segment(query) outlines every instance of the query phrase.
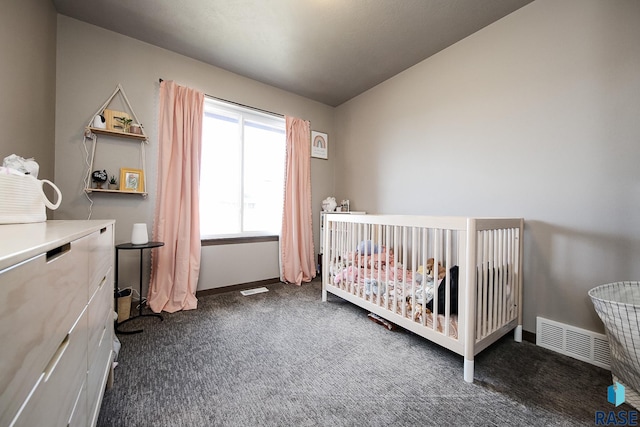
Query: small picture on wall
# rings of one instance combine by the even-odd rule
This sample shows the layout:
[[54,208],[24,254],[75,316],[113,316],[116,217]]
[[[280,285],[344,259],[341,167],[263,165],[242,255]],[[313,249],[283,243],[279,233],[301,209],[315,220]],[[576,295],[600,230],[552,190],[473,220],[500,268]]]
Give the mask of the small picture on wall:
[[144,192],[144,175],[142,170],[137,169],[121,168],[120,171],[120,191]]
[[311,131],[311,157],[319,158],[324,159],[328,159],[328,137],[326,133],[316,132],[318,131]]

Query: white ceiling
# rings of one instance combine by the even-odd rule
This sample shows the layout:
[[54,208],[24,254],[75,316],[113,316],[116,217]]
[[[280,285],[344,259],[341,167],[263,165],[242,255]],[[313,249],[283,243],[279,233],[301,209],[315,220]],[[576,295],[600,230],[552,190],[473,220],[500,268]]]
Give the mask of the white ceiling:
[[98,1],[76,0],[52,0],[59,13],[108,29],[332,106],[337,106],[527,4],[533,0],[181,0],[102,0]]

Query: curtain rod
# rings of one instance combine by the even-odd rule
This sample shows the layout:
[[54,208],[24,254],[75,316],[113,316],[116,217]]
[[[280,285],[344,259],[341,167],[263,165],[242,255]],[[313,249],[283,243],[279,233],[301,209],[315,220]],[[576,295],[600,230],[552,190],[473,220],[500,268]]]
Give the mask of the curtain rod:
[[[210,95],[205,93],[205,96],[216,100],[232,104],[238,106],[250,109],[271,115],[277,116],[283,118],[284,118],[284,114],[277,113],[270,111],[247,105],[232,101],[217,97]],[[162,83],[164,80],[161,78],[159,78],[159,83]]]

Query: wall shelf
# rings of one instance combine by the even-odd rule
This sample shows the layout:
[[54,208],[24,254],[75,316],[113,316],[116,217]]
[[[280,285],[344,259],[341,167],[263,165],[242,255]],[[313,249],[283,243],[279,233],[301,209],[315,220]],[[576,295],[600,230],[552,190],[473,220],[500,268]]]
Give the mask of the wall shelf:
[[[94,117],[103,114],[105,110],[119,92],[136,123],[140,123],[127,98],[121,85],[119,83],[113,93],[91,118],[85,129],[84,134],[85,141],[90,138],[93,142],[89,166],[85,180],[85,188],[84,190],[87,195],[94,193],[119,194],[129,194],[147,196],[147,183],[145,159],[144,147],[148,142],[148,138],[143,128],[140,126],[141,134],[136,134],[120,130],[116,130],[104,128],[97,128],[92,126]],[[101,136],[102,144],[109,143],[111,138],[125,139],[140,144],[141,162],[140,169],[143,175],[143,186],[142,191],[114,190],[98,188],[93,188],[92,183],[91,174],[94,169],[94,165],[96,154],[96,150],[98,143],[98,136]]]
[[90,193],[113,193],[122,194],[143,195],[141,196],[145,197],[149,194],[145,192],[130,191],[116,190],[105,189],[93,188],[87,188],[86,187],[85,192]]
[[136,134],[125,132],[108,130],[106,129],[101,129],[92,127],[88,127],[90,131],[95,134],[105,135],[122,138],[127,138],[136,140],[140,141],[141,140],[147,141],[147,136],[143,134]]

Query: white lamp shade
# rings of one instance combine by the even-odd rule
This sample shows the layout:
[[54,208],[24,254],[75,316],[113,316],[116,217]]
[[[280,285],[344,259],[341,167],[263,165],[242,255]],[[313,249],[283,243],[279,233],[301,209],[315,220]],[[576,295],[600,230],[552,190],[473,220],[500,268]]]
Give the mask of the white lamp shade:
[[137,223],[133,225],[131,240],[131,243],[135,245],[139,245],[148,243],[148,236],[147,227],[146,223]]

